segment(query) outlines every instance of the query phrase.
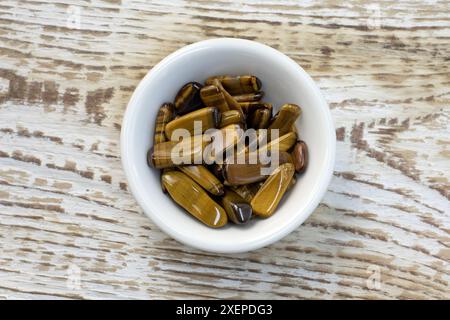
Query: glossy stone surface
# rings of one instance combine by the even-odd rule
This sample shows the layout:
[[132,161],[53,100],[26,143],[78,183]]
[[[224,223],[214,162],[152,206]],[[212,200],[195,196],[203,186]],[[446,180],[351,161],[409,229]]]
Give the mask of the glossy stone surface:
[[292,155],[294,162],[295,169],[297,173],[301,173],[302,172],[306,169],[308,161],[308,149],[306,143],[303,141],[298,141],[294,147],[292,153]]
[[215,79],[218,79],[226,90],[232,95],[238,95],[257,92],[261,89],[262,85],[261,81],[254,75],[248,75],[234,76],[225,75],[221,76],[214,76],[207,79],[205,83],[208,85],[212,83]]
[[191,137],[180,142],[174,141],[167,141],[153,146],[147,153],[147,162],[149,166],[159,169],[174,167],[184,164],[194,164],[201,163],[204,149],[209,143],[209,140],[203,136],[194,136],[196,137]]
[[212,84],[218,88],[223,95],[226,101],[229,108],[230,109],[239,111],[244,117],[243,111],[240,105],[233,97],[229,92],[225,90],[220,81],[216,79],[214,79],[212,83]]
[[196,82],[187,83],[180,89],[175,98],[175,107],[178,115],[182,115],[204,107],[203,103],[200,97],[200,91],[203,87],[200,83]]
[[255,129],[266,129],[269,125],[271,119],[272,113],[272,109],[262,108],[256,110],[252,113],[250,115],[247,122],[248,126]]
[[239,102],[240,105],[244,113],[244,114],[249,115],[253,113],[255,111],[259,109],[263,109],[263,108],[272,110],[273,109],[273,105],[270,103],[258,101],[254,102]]
[[[286,104],[281,107],[279,111],[274,117],[272,122],[269,127],[269,129],[279,129],[279,137],[291,131],[292,130],[292,126],[300,115],[301,113],[301,108],[294,104]],[[269,131],[269,137],[271,136]]]
[[220,120],[220,115],[218,109],[211,107],[207,107],[189,113],[182,116],[168,123],[165,128],[165,133],[168,140],[170,140],[174,137],[172,135],[176,129],[186,129],[192,135],[196,134],[195,129],[195,123],[200,121],[201,125],[200,131],[197,133],[200,134],[211,128],[217,128],[219,124]]
[[245,120],[242,113],[241,113],[237,110],[231,110],[221,113],[221,118],[220,122],[219,127],[222,128],[231,124],[238,124],[242,125],[245,124]]
[[290,163],[285,163],[275,170],[269,178],[264,183],[252,199],[251,204],[254,213],[259,216],[266,218],[273,214],[286,191],[290,184],[295,171],[294,165]]
[[223,94],[219,89],[218,87],[211,85],[202,88],[200,92],[200,96],[205,106],[210,107],[214,107],[218,109],[221,113],[228,111],[230,109],[225,98]]
[[264,92],[262,91],[258,91],[260,92],[248,93],[249,94],[234,95],[233,98],[238,102],[255,102],[260,101],[264,96]]
[[253,198],[256,194],[261,186],[262,186],[263,182],[256,182],[258,183],[246,184],[247,185],[234,186],[232,187],[233,191],[239,195],[249,203],[250,203]]
[[220,200],[221,205],[225,210],[228,216],[229,220],[236,224],[243,224],[249,221],[252,215],[252,208],[250,204],[244,199],[236,193],[229,189],[225,189],[225,192],[223,196]]
[[[263,163],[258,161],[254,164],[252,160],[247,163],[242,164],[238,163],[226,163],[223,168],[223,173],[224,179],[227,185],[236,186],[240,185],[244,185],[253,183],[267,179],[272,169],[270,169],[271,165],[274,165],[274,169],[276,168],[277,164],[271,163]],[[278,158],[278,165],[286,163],[292,163],[292,157],[289,153],[285,152],[280,152]]]
[[179,166],[179,170],[186,174],[201,186],[207,191],[212,194],[217,195],[222,195],[224,191],[223,185],[214,174],[210,172],[207,168],[202,165],[189,165],[187,166]]
[[193,180],[185,174],[179,171],[171,171],[163,174],[162,179],[164,185],[173,200],[186,210],[193,216],[208,226],[214,228],[218,228],[227,224],[228,218],[226,212],[220,205],[210,198],[208,194]]
[[[264,145],[259,148],[259,152],[266,152],[270,151],[273,152],[280,151],[285,151],[285,152],[289,150],[293,147],[297,140],[297,136],[295,132],[288,132],[288,133],[275,139]],[[269,134],[269,131],[266,133]]]
[[165,134],[165,126],[173,119],[174,115],[174,105],[171,103],[165,103],[159,108],[155,124],[154,137],[154,145],[167,141]]

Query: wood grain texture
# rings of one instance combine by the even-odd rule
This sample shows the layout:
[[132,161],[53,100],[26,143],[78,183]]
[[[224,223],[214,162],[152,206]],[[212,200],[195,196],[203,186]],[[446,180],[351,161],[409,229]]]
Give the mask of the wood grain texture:
[[[437,0],[423,1],[344,2],[326,1],[203,1],[85,0],[35,1],[1,0],[0,10],[0,298],[129,298],[134,299],[173,298],[405,298],[450,299],[450,120],[450,2]],[[204,39],[223,36],[247,38],[270,45],[295,59],[317,82],[330,105],[337,130],[337,159],[333,181],[321,204],[303,226],[278,243],[248,254],[224,255],[204,253],[181,245],[164,234],[144,215],[128,191],[119,156],[120,123],[127,103],[135,87],[148,70],[169,53],[187,44]]]

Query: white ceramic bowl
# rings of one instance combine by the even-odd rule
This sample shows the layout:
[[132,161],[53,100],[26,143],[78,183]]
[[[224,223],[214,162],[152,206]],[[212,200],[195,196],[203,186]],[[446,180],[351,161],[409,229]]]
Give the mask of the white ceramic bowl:
[[[165,232],[182,243],[200,249],[213,252],[230,253],[243,252],[256,249],[273,243],[295,230],[315,209],[326,191],[333,172],[335,153],[335,130],[328,107],[318,88],[310,77],[299,65],[282,53],[270,47],[256,42],[239,39],[222,38],[198,42],[182,48],[168,56],[148,72],[135,91],[129,103],[124,117],[121,134],[121,157],[130,189],[139,204],[147,215]],[[297,178],[297,182],[292,190],[285,196],[273,216],[267,219],[254,219],[245,226],[228,225],[220,229],[212,229],[199,222],[174,203],[172,199],[161,191],[159,171],[148,167],[146,161],[146,153],[152,143],[155,119],[158,109],[163,102],[172,101],[180,87],[187,82],[194,81],[202,82],[209,76],[222,74],[253,74],[260,78],[263,84],[264,100],[273,103],[275,112],[283,103],[294,103],[300,105],[303,111],[301,118],[296,123],[300,136],[309,146],[309,163],[306,172]]]

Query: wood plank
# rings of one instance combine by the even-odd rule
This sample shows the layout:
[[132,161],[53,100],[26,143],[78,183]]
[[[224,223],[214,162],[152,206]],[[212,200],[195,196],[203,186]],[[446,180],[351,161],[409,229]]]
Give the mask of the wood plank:
[[[449,299],[450,262],[450,127],[449,123],[450,107],[450,5],[448,1],[360,1],[351,3],[272,1],[146,1],[142,0],[32,1],[4,0],[0,5],[0,294],[0,298],[171,298],[389,298]],[[142,212],[129,192],[119,157],[120,126],[126,105],[134,89],[148,70],[169,53],[189,43],[213,37],[238,37],[260,41],[286,53],[301,65],[317,82],[330,105],[337,130],[337,160],[333,180],[321,204],[303,226],[278,243],[251,253],[233,255],[220,255],[201,252],[181,245],[160,231]],[[372,286],[370,279],[380,274],[380,286]],[[80,11],[79,27],[72,15]],[[80,286],[71,282],[79,272]]]

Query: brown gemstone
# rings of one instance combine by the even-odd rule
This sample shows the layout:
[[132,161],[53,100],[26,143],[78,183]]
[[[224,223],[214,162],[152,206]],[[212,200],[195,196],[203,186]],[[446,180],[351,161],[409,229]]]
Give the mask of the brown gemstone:
[[200,97],[200,91],[203,87],[200,83],[196,82],[189,82],[182,87],[177,94],[175,98],[175,107],[178,115],[182,115],[193,111],[199,109],[203,107],[203,103]]
[[279,129],[279,137],[291,131],[292,130],[292,126],[300,115],[301,113],[301,108],[294,104],[286,104],[281,107],[279,111],[274,117],[269,127],[269,139],[271,136],[270,130],[275,129]]
[[273,108],[272,104],[258,101],[259,102],[241,102],[239,103],[244,113],[244,114],[249,115],[253,113],[255,111],[259,109],[268,109],[272,110]]
[[229,220],[236,224],[243,224],[248,222],[252,216],[252,208],[250,204],[244,199],[232,190],[226,188],[223,196],[220,200],[220,203],[225,210],[228,216]]
[[247,122],[248,126],[255,129],[266,129],[269,125],[271,119],[272,113],[272,109],[262,108],[256,110],[252,113],[250,115]]
[[171,171],[163,174],[162,179],[164,185],[172,199],[187,211],[193,216],[205,224],[210,227],[217,228],[221,227],[227,224],[228,218],[224,209],[212,199],[209,196],[195,181],[185,174],[179,171]]
[[[266,152],[264,153],[271,151],[271,152],[280,151],[288,151],[293,147],[297,140],[297,135],[293,132],[289,132],[279,137],[260,147],[258,150],[261,153]],[[266,133],[268,134],[271,132],[269,131]],[[274,138],[274,136],[271,137]]]
[[[172,135],[176,129],[186,129],[190,135],[201,134],[207,130],[211,128],[217,128],[220,122],[220,114],[216,108],[208,107],[191,112],[180,117],[170,122],[166,125],[165,130],[166,137],[170,140],[172,140]],[[199,133],[195,133],[195,125],[200,123]]]
[[204,150],[206,146],[210,143],[209,137],[201,136],[196,136],[194,137],[190,137],[179,142],[175,141],[167,141],[153,146],[147,153],[147,162],[149,166],[160,169],[173,167],[181,165],[196,164],[201,164]]
[[[235,186],[240,185],[244,185],[253,183],[265,180],[270,175],[272,170],[271,166],[277,165],[275,163],[270,161],[270,157],[267,161],[262,162],[257,158],[246,158],[247,163],[225,163],[223,170],[223,174],[224,180],[227,185]],[[280,152],[278,155],[278,165],[286,163],[292,163],[292,158],[290,154],[286,152]]]
[[160,174],[160,180],[161,188],[163,192],[163,193],[167,193],[167,191],[162,181],[162,177],[164,173],[174,170],[173,168],[163,168],[165,169],[161,169]]
[[214,163],[210,165],[209,164],[208,168],[214,175],[219,181],[223,182],[223,164],[220,164]]
[[242,125],[246,122],[242,114],[237,110],[230,110],[222,113],[221,114],[221,120],[219,126],[221,128],[227,126],[231,124],[238,124]]
[[154,137],[154,143],[155,145],[166,141],[165,130],[165,126],[173,119],[174,115],[174,105],[170,103],[164,103],[160,108],[158,112],[155,124]]
[[222,113],[227,111],[230,110],[225,98],[222,92],[216,86],[210,85],[211,86],[206,86],[201,89],[200,91],[200,95],[203,102],[207,107],[214,107],[216,108]]
[[236,95],[232,97],[239,103],[244,102],[257,102],[261,100],[264,96],[264,92],[262,91],[258,91],[260,92],[254,92],[240,95]]
[[222,195],[224,191],[223,190],[224,188],[222,183],[206,168],[202,165],[189,165],[187,166],[183,166],[179,167],[179,170],[186,174],[206,190],[212,194],[217,195]]
[[234,191],[238,194],[249,203],[250,203],[252,199],[256,194],[261,186],[262,186],[263,182],[256,182],[258,183],[246,184],[247,185],[232,186],[233,191]]
[[291,180],[295,172],[294,165],[290,163],[286,163],[279,166],[264,183],[253,198],[251,204],[254,213],[259,216],[266,218],[273,214],[291,182]]
[[299,173],[303,172],[306,168],[308,161],[308,149],[306,144],[304,141],[301,141],[297,142],[293,149],[292,154],[292,155],[294,162],[296,172]]
[[239,124],[231,124],[208,136],[205,132],[205,137],[209,137],[209,138],[212,143],[207,146],[204,152],[204,159],[205,163],[209,165],[215,162],[215,163],[222,164],[224,159],[234,150],[235,145],[239,143],[243,136],[243,131]]
[[262,85],[261,81],[255,76],[251,75],[233,76],[225,75],[223,76],[214,76],[207,79],[205,83],[209,86],[216,79],[218,79],[226,90],[232,95],[238,95],[257,92],[261,89]]
[[226,101],[229,108],[229,109],[238,111],[244,116],[242,109],[240,105],[224,88],[219,80],[216,79],[211,83],[215,86],[220,90],[224,97]]

